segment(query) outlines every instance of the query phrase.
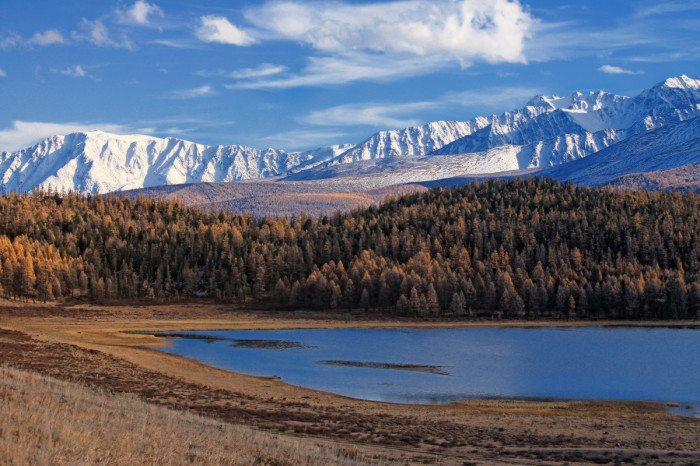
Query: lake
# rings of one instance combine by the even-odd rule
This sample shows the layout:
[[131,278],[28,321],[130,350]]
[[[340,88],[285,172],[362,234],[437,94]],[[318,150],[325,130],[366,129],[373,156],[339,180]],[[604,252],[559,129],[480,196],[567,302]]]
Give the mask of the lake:
[[203,331],[178,333],[181,339],[168,339],[176,345],[157,349],[236,372],[264,376],[277,376],[288,383],[362,399],[406,403],[446,403],[459,400],[500,398],[547,399],[610,399],[679,402],[682,410],[689,403],[695,412],[700,405],[700,330],[689,329],[623,327],[556,327],[549,328],[371,329],[313,329],[249,331]]

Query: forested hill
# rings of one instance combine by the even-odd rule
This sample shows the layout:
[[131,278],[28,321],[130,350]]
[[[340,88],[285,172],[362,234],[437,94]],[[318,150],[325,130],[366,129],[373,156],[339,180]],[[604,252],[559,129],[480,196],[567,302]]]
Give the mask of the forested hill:
[[536,178],[484,182],[390,199],[378,206],[316,219],[302,216],[290,219],[265,218],[188,208],[178,201],[36,193],[24,196],[13,194],[0,197],[0,284],[6,297],[43,300],[80,294],[95,299],[143,299],[206,296],[231,301],[261,300],[279,308],[349,309],[410,315],[518,318],[697,319],[700,314],[700,195],[673,193],[619,192],[581,188]]

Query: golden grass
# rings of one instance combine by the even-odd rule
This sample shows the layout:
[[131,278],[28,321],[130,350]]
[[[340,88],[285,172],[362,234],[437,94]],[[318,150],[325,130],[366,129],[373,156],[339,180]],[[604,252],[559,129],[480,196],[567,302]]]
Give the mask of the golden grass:
[[308,439],[288,438],[242,426],[231,425],[184,412],[175,411],[142,402],[132,397],[115,395],[102,391],[6,367],[0,367],[0,465],[44,464],[291,464],[339,464],[378,463],[378,459],[362,453],[352,447],[337,445],[325,446]]

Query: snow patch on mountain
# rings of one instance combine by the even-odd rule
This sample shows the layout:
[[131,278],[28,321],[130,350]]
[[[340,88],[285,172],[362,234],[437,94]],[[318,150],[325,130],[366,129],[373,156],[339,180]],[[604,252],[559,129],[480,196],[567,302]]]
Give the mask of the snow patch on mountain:
[[380,158],[361,161],[350,164],[333,164],[320,166],[284,177],[281,181],[300,181],[341,179],[346,178],[361,179],[365,181],[365,189],[396,184],[434,180],[458,176],[489,174],[507,171],[517,170],[525,163],[521,158],[531,156],[526,147],[506,145],[494,148],[484,152],[459,155],[439,156],[397,157]]
[[1,188],[7,191],[27,191],[39,186],[61,190],[73,190],[91,193],[100,193],[168,184],[233,181],[277,176],[287,172],[293,167],[310,166],[332,158],[346,150],[349,146],[333,146],[305,152],[288,152],[272,149],[260,150],[242,146],[208,146],[174,138],[158,138],[140,135],[119,135],[94,131],[49,138],[35,146],[15,153],[4,153],[0,155]]
[[523,145],[531,148],[532,156],[527,168],[557,165],[582,158],[611,146],[629,137],[669,124],[700,116],[700,80],[682,76],[666,80],[632,98],[614,95],[601,91],[585,94],[577,92],[568,97],[548,96],[536,96],[522,109],[490,117],[490,123],[480,130],[453,142],[432,153],[438,155],[459,154],[484,151],[502,145]]
[[533,173],[539,176],[552,177],[559,180],[589,185],[599,185],[626,174],[671,169],[694,163],[700,162],[700,116],[692,119],[664,126],[629,138],[617,144],[577,161],[543,169]]
[[484,127],[487,123],[486,118],[480,117],[466,122],[444,121],[432,122],[422,126],[411,127],[399,130],[378,132],[363,142],[342,154],[330,162],[331,164],[347,163],[378,158],[425,155],[453,141],[470,134]]

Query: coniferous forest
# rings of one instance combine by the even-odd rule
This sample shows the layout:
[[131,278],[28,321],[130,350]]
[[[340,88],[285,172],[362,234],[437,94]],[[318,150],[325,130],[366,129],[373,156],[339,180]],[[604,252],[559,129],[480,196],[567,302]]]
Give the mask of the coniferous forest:
[[186,207],[182,202],[111,196],[92,196],[39,192],[0,196],[0,294],[11,299],[45,301],[74,296],[97,301],[170,300],[200,297],[240,303],[261,302],[277,309],[353,310],[411,316],[524,319],[697,319],[700,315],[700,195],[676,193],[622,192],[577,187],[544,179],[489,181],[387,199],[382,205],[324,217],[262,218]]

